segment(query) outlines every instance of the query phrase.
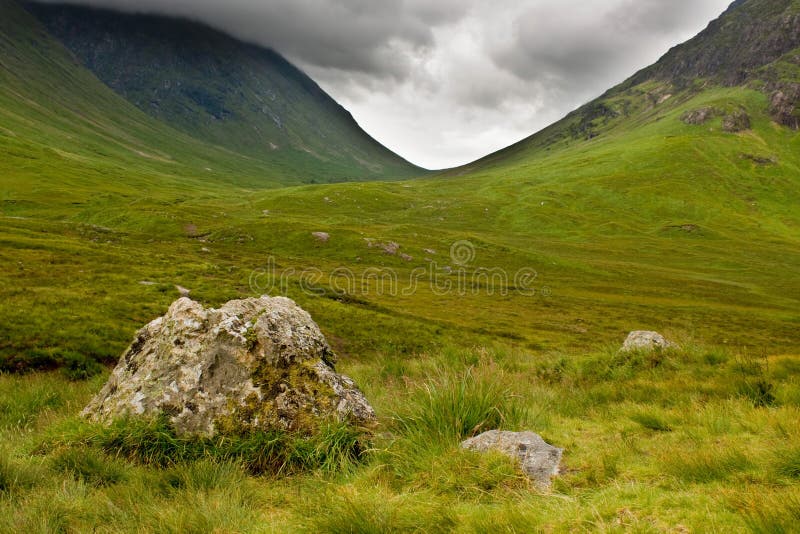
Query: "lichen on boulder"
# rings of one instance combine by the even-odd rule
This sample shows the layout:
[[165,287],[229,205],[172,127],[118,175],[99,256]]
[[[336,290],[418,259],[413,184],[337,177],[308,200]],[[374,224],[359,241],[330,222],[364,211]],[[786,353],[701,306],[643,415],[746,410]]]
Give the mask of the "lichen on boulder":
[[207,436],[281,430],[311,435],[325,422],[333,420],[368,427],[375,424],[375,412],[350,378],[337,373],[334,368],[335,357],[319,328],[308,314],[287,297],[266,297],[231,301],[217,309],[209,309],[188,298],[182,298],[173,303],[166,315],[153,321],[140,330],[101,391],[81,413],[90,420],[105,423],[128,417],[167,417],[178,434]]

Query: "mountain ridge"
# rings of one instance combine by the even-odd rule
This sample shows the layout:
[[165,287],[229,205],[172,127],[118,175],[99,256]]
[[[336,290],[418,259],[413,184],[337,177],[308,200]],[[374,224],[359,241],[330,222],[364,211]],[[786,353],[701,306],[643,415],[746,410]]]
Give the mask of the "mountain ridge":
[[185,19],[141,14],[127,14],[109,10],[78,6],[27,2],[22,4],[76,59],[116,93],[152,117],[197,139],[287,168],[308,169],[308,181],[340,181],[410,177],[425,171],[393,153],[360,128],[350,112],[335,101],[315,82],[276,51],[243,42],[205,25]]
[[[621,83],[552,124],[520,141],[468,164],[444,171],[445,175],[459,175],[501,162],[529,150],[540,152],[575,142],[589,141],[612,130],[619,121],[636,116],[643,116],[663,105],[669,106],[680,100],[689,98],[712,86],[744,86],[763,92],[769,99],[768,111],[776,122],[795,130],[800,129],[800,0],[735,0],[728,9],[695,37],[672,48],[655,63],[638,71]],[[758,43],[754,48],[749,46],[752,41]]]

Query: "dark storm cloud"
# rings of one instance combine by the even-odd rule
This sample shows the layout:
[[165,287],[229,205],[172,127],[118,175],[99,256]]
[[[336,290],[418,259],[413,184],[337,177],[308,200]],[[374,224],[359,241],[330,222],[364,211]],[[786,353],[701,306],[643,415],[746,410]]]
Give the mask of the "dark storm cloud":
[[298,64],[353,113],[359,122],[380,141],[413,161],[429,167],[443,167],[467,162],[503,147],[538,130],[657,59],[672,46],[691,37],[726,8],[729,0],[198,0],[74,0],[79,3],[130,11],[185,16],[208,24],[245,40],[274,48]]
[[72,3],[116,9],[129,12],[155,13],[186,17],[204,22],[240,38],[273,48],[307,65],[366,73],[380,77],[404,78],[409,75],[405,54],[415,50],[423,51],[433,45],[433,28],[457,20],[466,13],[469,4],[453,0],[438,0],[431,2],[416,0],[397,1],[389,0],[301,0],[279,1],[239,0],[216,1],[211,0],[76,0]]

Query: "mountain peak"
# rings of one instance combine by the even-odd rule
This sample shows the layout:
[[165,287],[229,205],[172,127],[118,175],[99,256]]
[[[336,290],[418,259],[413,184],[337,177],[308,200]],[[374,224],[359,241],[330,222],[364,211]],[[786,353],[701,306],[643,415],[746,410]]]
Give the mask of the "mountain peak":
[[800,0],[737,0],[717,19],[711,22],[707,28],[693,39],[672,49],[654,65],[639,72],[626,85],[636,85],[650,79],[666,81],[678,86],[687,86],[698,78],[708,78],[724,85],[739,85],[759,76],[760,70],[800,47]]

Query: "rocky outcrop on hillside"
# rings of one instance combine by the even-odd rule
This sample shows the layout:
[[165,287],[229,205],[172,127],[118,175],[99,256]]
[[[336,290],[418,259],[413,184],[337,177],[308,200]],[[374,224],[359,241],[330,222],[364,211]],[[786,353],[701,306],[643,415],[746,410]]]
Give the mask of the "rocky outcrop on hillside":
[[704,107],[699,109],[687,112],[682,115],[681,120],[688,125],[700,125],[704,124],[713,118],[718,113],[713,107]]
[[800,83],[778,83],[772,85],[773,89],[770,101],[770,111],[775,121],[782,125],[787,126],[796,130],[800,128]]
[[777,60],[786,54],[800,47],[800,15],[794,6],[793,0],[738,0],[719,18],[710,23],[706,29],[693,39],[672,49],[654,65],[638,73],[625,84],[636,85],[650,79],[668,81],[678,86],[690,85],[699,78],[712,79],[728,86],[741,85],[756,76],[759,69]]
[[118,418],[133,417],[152,418],[166,416],[178,434],[207,436],[244,434],[260,431],[282,430],[311,435],[327,420],[336,420],[369,427],[376,421],[374,411],[352,380],[334,370],[334,355],[318,327],[307,313],[288,298],[262,298],[230,301],[218,309],[208,309],[186,297],[174,302],[166,314],[141,329],[102,390],[83,411],[84,416],[94,421],[108,423]]
[[743,110],[737,110],[725,116],[722,125],[723,131],[730,133],[736,133],[751,129],[751,123],[749,115]]

